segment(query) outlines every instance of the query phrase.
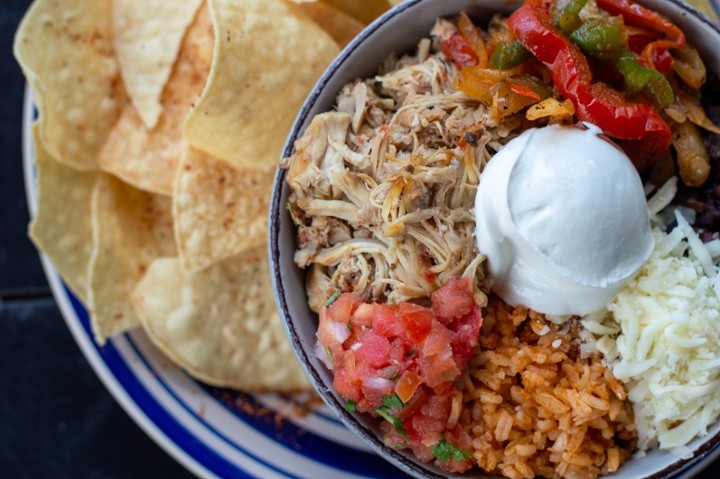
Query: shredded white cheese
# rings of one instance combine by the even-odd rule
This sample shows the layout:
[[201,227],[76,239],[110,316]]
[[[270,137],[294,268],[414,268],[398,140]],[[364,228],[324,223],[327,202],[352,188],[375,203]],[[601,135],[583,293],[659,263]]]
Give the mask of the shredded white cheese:
[[678,226],[667,235],[659,229],[654,229],[655,247],[651,256],[632,281],[623,288],[606,312],[586,316],[582,321],[586,329],[584,337],[591,340],[593,347],[602,353],[617,378],[625,382],[633,405],[640,438],[639,448],[648,449],[657,445],[680,456],[686,456],[690,453],[686,446],[693,438],[706,434],[707,428],[720,416],[720,282],[712,254],[702,243],[683,216],[676,211],[675,216]]

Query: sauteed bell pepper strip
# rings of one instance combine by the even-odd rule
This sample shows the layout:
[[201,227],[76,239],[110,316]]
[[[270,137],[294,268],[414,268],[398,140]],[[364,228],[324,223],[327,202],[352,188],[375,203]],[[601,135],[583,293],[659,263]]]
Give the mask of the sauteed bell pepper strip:
[[509,43],[504,42],[500,42],[494,51],[491,57],[491,63],[499,70],[508,70],[523,63],[531,57],[531,56],[527,49],[519,42],[516,40]]
[[570,34],[581,25],[581,21],[579,17],[579,14],[586,4],[588,0],[570,0],[560,14],[556,15],[555,22],[562,32],[566,34]]
[[661,109],[674,102],[675,98],[673,90],[666,77],[661,73],[654,69],[644,67],[639,64],[629,49],[624,48],[621,53],[615,64],[624,79],[626,90],[632,94],[644,90],[652,99],[657,108]]
[[646,28],[662,34],[665,38],[652,41],[643,48],[642,55],[651,67],[662,70],[656,64],[657,59],[664,56],[661,50],[670,48],[681,49],[685,46],[685,36],[679,28],[656,12],[647,9],[629,0],[596,0],[599,7],[614,15],[621,15],[627,24]]
[[488,59],[488,54],[485,42],[470,18],[465,11],[461,11],[457,21],[457,25],[460,32],[468,41],[472,47],[477,57],[477,61],[476,65],[483,68],[487,65]]
[[634,140],[626,145],[632,159],[637,169],[642,171],[652,164],[658,156],[668,148],[671,142],[671,131],[658,112],[648,105],[627,102],[623,96],[601,83],[592,84],[592,76],[588,62],[579,47],[566,38],[554,24],[544,3],[540,0],[527,0],[524,4],[509,17],[508,26],[516,38],[542,63],[549,69],[555,85],[563,96],[573,102],[578,119],[593,123],[610,136],[625,140]]
[[588,20],[570,34],[569,38],[575,42],[586,54],[592,57],[604,60],[615,60],[627,42],[627,36],[620,17],[613,17],[608,20],[592,19]]
[[455,33],[449,38],[443,42],[440,49],[445,56],[456,64],[458,68],[470,67],[478,65],[479,59],[470,41],[463,35],[459,33]]
[[612,61],[624,80],[626,93],[633,94],[643,91],[650,97],[657,108],[661,109],[670,104],[674,101],[674,94],[670,84],[663,74],[654,69],[645,67],[639,64],[632,53],[626,46],[627,38],[621,17],[616,16],[608,20],[591,19],[587,21],[568,36],[578,45],[584,53],[593,58]]

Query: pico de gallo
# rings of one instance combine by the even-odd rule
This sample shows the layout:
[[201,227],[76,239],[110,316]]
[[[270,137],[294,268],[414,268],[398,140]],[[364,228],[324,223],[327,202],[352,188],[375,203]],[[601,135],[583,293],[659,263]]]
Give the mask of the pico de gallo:
[[459,472],[470,468],[469,437],[458,424],[448,427],[448,419],[459,392],[454,383],[477,347],[482,320],[480,307],[474,302],[471,280],[454,278],[431,295],[432,307],[425,307],[410,303],[390,304],[364,303],[357,294],[346,293],[330,299],[321,309],[317,337],[327,366],[334,374],[333,387],[345,400],[348,409],[377,415],[385,420],[386,439],[397,445],[413,448],[420,457],[428,460],[434,457],[447,469]]

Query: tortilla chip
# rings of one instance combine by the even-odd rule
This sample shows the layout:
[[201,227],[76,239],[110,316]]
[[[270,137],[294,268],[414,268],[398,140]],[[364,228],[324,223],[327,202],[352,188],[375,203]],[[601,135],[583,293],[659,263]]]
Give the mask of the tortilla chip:
[[685,0],[688,4],[692,6],[713,21],[718,22],[718,14],[709,0]]
[[169,198],[140,191],[109,175],[99,174],[93,193],[91,210],[93,247],[89,264],[88,307],[96,340],[101,346],[110,335],[121,333],[140,324],[130,301],[130,294],[155,257],[176,255],[171,212],[171,202]]
[[214,36],[208,8],[204,4],[199,10],[183,41],[177,61],[162,97],[163,112],[155,128],[148,130],[134,107],[128,104],[98,158],[99,165],[102,170],[113,174],[139,189],[159,194],[171,195],[176,172],[184,147],[182,124],[192,105],[202,92],[209,72],[212,58]]
[[160,102],[160,98],[177,57],[181,42],[200,5],[203,0],[113,0],[112,29],[114,40],[114,45],[126,89],[134,106],[148,129],[153,129],[157,123],[163,108]]
[[73,292],[84,302],[87,298],[87,271],[91,248],[89,239],[92,235],[90,216],[92,191],[97,175],[93,172],[82,172],[63,165],[51,158],[39,139],[38,124],[32,126],[35,148],[35,161],[37,169],[37,213],[30,223],[29,235],[34,244],[51,260],[55,268]]
[[334,7],[355,18],[363,24],[369,24],[391,7],[387,0],[321,0],[325,3]]
[[265,247],[260,247],[228,259],[198,273],[186,275],[178,258],[162,258],[153,262],[148,272],[135,289],[132,299],[144,327],[150,338],[172,361],[185,369],[193,376],[209,384],[255,392],[272,391],[287,392],[310,389],[310,385],[296,359],[286,338],[281,321],[276,311],[270,281]]
[[234,168],[226,163],[187,147],[178,173],[173,200],[173,216],[175,220],[175,236],[183,266],[187,271],[197,271],[225,258],[267,243],[269,201],[275,169],[270,168],[262,169]]
[[25,15],[15,37],[14,54],[34,92],[39,114],[40,136],[49,154],[63,164],[82,170],[96,170],[96,157],[127,100],[122,85],[111,39],[111,0],[36,0]]
[[299,3],[299,5],[302,11],[310,18],[325,30],[341,48],[348,44],[355,36],[361,32],[364,26],[361,22],[332,6],[319,2]]
[[194,147],[236,166],[274,166],[278,163],[286,136],[306,96],[325,68],[340,50],[329,35],[301,12],[298,6],[279,0],[246,0],[240,3],[233,0],[210,0],[209,4],[215,30],[215,49],[211,72],[204,92],[185,122],[184,131],[187,141]]

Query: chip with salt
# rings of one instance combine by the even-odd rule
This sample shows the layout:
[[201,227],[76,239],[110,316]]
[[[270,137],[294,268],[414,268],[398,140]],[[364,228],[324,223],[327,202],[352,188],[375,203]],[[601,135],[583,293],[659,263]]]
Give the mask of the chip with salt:
[[40,136],[49,154],[65,165],[84,170],[96,170],[96,157],[127,100],[123,88],[116,59],[114,55],[111,34],[111,0],[36,0],[23,19],[15,36],[14,54],[35,94],[35,99],[39,114]]
[[355,18],[366,25],[370,23],[389,9],[391,5],[385,0],[323,0],[321,1],[336,8]]
[[87,270],[91,248],[91,223],[90,219],[91,197],[97,173],[79,171],[59,163],[48,154],[38,136],[37,124],[32,127],[35,147],[35,161],[37,169],[37,211],[29,226],[29,235],[35,245],[45,253],[73,292],[84,302],[87,298]]
[[241,3],[231,0],[208,0],[215,31],[215,50],[210,76],[204,92],[185,122],[184,131],[187,141],[194,147],[237,166],[276,165],[280,157],[284,141],[295,117],[307,94],[326,67],[340,50],[329,35],[303,13],[298,6],[281,0],[246,0]]
[[160,194],[171,195],[176,171],[184,147],[182,124],[192,105],[202,92],[209,72],[212,59],[214,37],[212,23],[205,3],[199,10],[182,43],[176,63],[163,93],[161,103],[163,111],[155,128],[150,130],[146,127],[136,109],[131,105],[127,105],[104,146],[98,159],[99,168],[113,174],[139,189]]
[[259,247],[233,257],[194,274],[185,274],[178,258],[162,258],[154,261],[132,295],[133,302],[143,325],[154,344],[176,363],[187,370],[190,374],[210,384],[250,391],[280,391],[285,392],[309,390],[310,386],[287,341],[281,321],[276,311],[270,281],[265,247]]
[[347,45],[364,27],[363,23],[332,6],[321,2],[304,2],[298,4],[304,13],[327,32],[341,48]]
[[132,103],[148,129],[153,129],[157,123],[163,108],[160,102],[160,98],[178,54],[186,30],[193,20],[202,0],[174,0],[170,2],[166,0],[113,0],[112,29],[115,50],[119,63],[124,84]]
[[91,214],[93,247],[88,268],[88,307],[96,340],[100,345],[111,335],[121,333],[140,324],[130,301],[130,294],[153,260],[159,257],[176,255],[171,212],[171,202],[169,198],[140,191],[107,174],[99,173],[91,201]]
[[274,173],[274,168],[261,169],[242,167],[237,168],[191,148],[187,148],[178,172],[173,199],[173,214],[176,240],[183,265],[188,271],[197,271],[225,258],[266,243],[268,223],[268,208]]

